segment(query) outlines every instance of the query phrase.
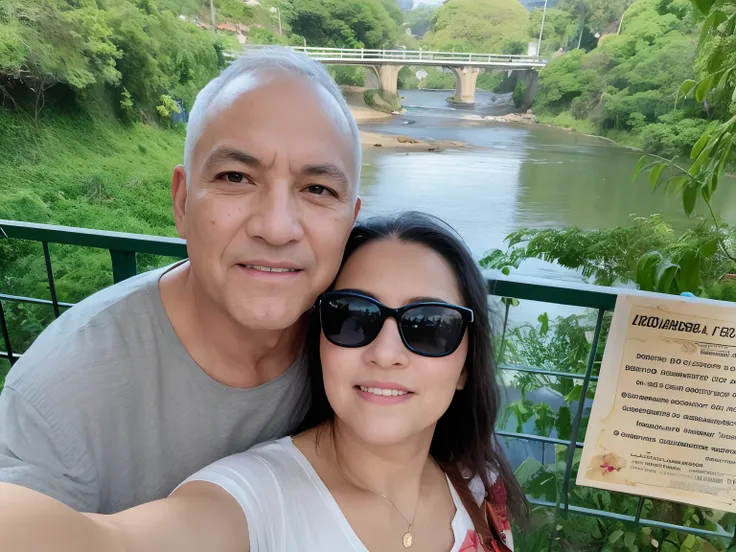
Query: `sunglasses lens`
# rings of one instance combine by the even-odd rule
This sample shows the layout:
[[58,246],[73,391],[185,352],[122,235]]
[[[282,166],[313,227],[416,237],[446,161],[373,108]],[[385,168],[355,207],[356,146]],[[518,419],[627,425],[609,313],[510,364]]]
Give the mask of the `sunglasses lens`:
[[347,347],[360,347],[366,345],[375,339],[382,327],[382,319],[380,310],[376,305],[367,300],[357,297],[326,297],[320,304],[322,329],[327,339],[340,346]]
[[405,311],[401,321],[401,327],[407,344],[419,354],[430,356],[442,356],[450,354],[459,346],[464,334],[464,326],[461,314],[455,310],[440,306],[421,306]]

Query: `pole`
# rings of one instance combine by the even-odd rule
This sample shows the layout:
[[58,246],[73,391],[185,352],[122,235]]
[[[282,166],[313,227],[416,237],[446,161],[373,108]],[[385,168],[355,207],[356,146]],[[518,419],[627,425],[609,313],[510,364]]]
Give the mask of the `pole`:
[[582,40],[583,33],[584,31],[585,25],[584,20],[585,22],[584,13],[584,7],[582,13],[581,11],[580,26],[580,34],[577,49],[580,49]]
[[280,10],[281,9],[277,8],[278,19],[279,29],[279,34],[280,36],[283,34],[282,31],[282,27]]
[[620,20],[617,32],[617,35],[621,35],[620,34],[622,28],[622,25],[625,15],[626,14],[628,10],[633,4],[630,4],[624,11]]
[[210,8],[212,24],[213,31],[216,35],[216,21],[214,4],[213,1],[215,0],[210,0]]
[[543,32],[545,21],[546,12],[548,1],[549,0],[545,0],[543,11],[543,14],[538,41],[536,56],[539,57],[541,56],[541,44]]

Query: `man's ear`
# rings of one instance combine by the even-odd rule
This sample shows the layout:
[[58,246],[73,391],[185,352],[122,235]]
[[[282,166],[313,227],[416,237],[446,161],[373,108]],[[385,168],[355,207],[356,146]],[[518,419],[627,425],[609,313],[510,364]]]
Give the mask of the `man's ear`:
[[171,193],[176,227],[180,237],[186,240],[186,207],[188,190],[187,189],[187,176],[183,165],[178,165],[173,172],[171,186]]
[[359,195],[356,199],[354,211],[354,223],[356,219],[357,220],[358,215],[362,206],[362,201]]

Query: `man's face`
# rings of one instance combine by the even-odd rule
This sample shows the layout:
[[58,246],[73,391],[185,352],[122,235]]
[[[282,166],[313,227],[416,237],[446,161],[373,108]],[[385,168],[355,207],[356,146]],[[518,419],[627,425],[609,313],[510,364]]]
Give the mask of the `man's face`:
[[347,239],[361,204],[356,194],[357,171],[349,128],[336,101],[325,91],[302,79],[277,74],[264,76],[250,75],[240,81],[235,100],[215,115],[204,130],[194,152],[188,189],[183,185],[183,167],[176,168],[172,186],[178,231],[186,239],[192,274],[206,299],[245,327],[266,330],[284,329],[295,323],[329,285],[337,273]]

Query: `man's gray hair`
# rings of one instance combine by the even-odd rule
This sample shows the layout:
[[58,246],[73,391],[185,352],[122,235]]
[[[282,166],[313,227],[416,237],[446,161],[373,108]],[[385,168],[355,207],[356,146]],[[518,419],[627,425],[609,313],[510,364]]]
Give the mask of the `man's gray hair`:
[[187,186],[192,172],[193,155],[198,142],[211,118],[220,108],[220,95],[235,80],[256,72],[280,71],[292,76],[305,78],[326,91],[335,99],[347,123],[353,144],[353,150],[356,167],[356,191],[360,180],[361,158],[361,144],[359,131],[356,123],[340,90],[323,65],[304,54],[285,47],[260,47],[247,49],[244,55],[239,57],[217,77],[210,81],[198,94],[190,113],[186,136],[184,156],[184,165],[187,176]]

